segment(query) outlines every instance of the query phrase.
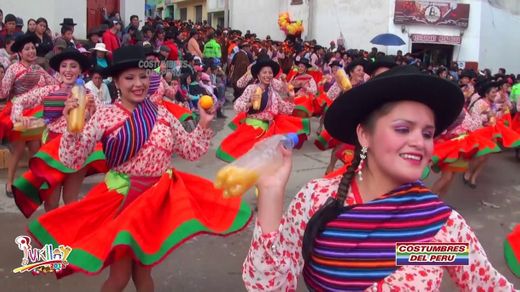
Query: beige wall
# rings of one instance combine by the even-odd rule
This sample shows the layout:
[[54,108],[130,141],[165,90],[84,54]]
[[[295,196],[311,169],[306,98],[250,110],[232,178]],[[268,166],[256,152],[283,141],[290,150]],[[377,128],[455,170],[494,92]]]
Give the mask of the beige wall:
[[4,16],[9,13],[22,18],[24,22],[23,30],[27,30],[27,20],[30,18],[36,19],[40,17],[44,17],[47,20],[49,27],[53,33],[60,33],[61,26],[59,24],[62,22],[63,18],[73,18],[75,23],[77,23],[74,34],[76,38],[82,39],[86,37],[86,9],[87,1],[75,1],[73,2],[65,0],[46,0],[43,2],[40,0],[0,0],[0,8],[3,10]]
[[178,9],[187,8],[187,19],[190,19],[195,22],[196,12],[195,6],[202,5],[202,20],[207,20],[207,8],[205,2],[206,1],[188,1],[184,2],[178,3]]

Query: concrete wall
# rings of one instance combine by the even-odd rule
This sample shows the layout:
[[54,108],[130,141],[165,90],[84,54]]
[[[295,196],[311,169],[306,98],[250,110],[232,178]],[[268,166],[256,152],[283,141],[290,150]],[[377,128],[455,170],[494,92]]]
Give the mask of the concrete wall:
[[[388,32],[388,25],[387,20],[389,16],[388,1],[374,0],[357,1],[347,0],[314,0],[311,4],[311,34],[309,37],[317,40],[319,44],[328,46],[331,40],[337,41],[342,31],[345,40],[345,44],[348,48],[369,49],[374,46],[369,42],[375,35]],[[385,48],[376,46],[380,49]]]
[[[65,17],[69,18],[73,18],[78,25],[75,28],[75,38],[86,38],[86,1],[76,1],[72,3],[66,0],[46,0],[45,3],[39,0],[1,0],[0,7],[4,11],[4,16],[9,13],[11,13],[18,17],[21,17],[24,21],[23,31],[27,30],[27,20],[30,18],[36,19],[39,17],[44,17],[48,22],[49,27],[53,33],[60,33],[61,26],[59,25]],[[73,9],[65,9],[68,7],[73,7]]]
[[140,21],[145,19],[145,2],[141,0],[137,1],[133,0],[120,0],[120,14],[123,21],[126,26],[130,23],[130,17],[131,15],[135,15],[139,16]]
[[288,6],[289,1],[269,0],[229,0],[230,18],[230,27],[241,30],[244,34],[248,29],[255,33],[261,38],[265,38],[266,35],[270,35],[273,40],[284,40],[286,35],[279,29],[277,21],[280,13],[288,10]]
[[223,11],[225,7],[225,0],[208,0],[206,1],[207,11],[210,12]]
[[480,60],[479,69],[490,68],[495,74],[501,66],[511,73],[520,73],[520,59],[518,56],[520,52],[520,16],[514,15],[508,11],[490,5],[486,1],[482,5],[481,37],[479,49],[479,56]]

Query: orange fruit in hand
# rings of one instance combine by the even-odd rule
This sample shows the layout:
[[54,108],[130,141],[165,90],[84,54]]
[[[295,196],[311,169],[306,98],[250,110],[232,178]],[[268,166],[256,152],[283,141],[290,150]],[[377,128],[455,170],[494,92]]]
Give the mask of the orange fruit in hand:
[[213,99],[211,96],[205,95],[201,97],[199,101],[200,104],[203,109],[207,110],[213,107],[214,104]]

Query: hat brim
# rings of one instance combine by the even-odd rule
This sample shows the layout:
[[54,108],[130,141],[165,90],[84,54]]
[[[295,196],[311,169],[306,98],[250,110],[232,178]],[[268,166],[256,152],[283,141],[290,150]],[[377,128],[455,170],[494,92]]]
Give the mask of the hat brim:
[[345,69],[347,73],[348,73],[356,67],[358,66],[362,66],[365,72],[370,62],[364,59],[357,59],[359,60],[354,60],[349,64],[347,65]]
[[311,68],[312,66],[310,63],[298,61],[294,63],[298,66],[301,64],[302,64],[306,66],[306,68]]
[[65,25],[70,26],[75,26],[78,24],[76,23],[61,23],[58,25],[63,26]]
[[464,102],[464,97],[458,86],[446,80],[422,73],[387,74],[392,71],[388,71],[362,85],[354,88],[338,97],[327,111],[324,122],[325,127],[332,137],[349,144],[356,144],[357,139],[356,128],[361,123],[373,112],[387,102],[407,101],[415,101],[426,105],[433,111],[435,118],[435,137],[441,133],[450,126],[460,113]]
[[278,73],[280,69],[280,65],[276,62],[272,60],[261,60],[254,64],[251,68],[251,72],[252,76],[256,78],[262,68],[267,67],[271,67],[273,74],[274,75],[278,74]]
[[94,47],[95,48],[91,48],[90,51],[99,51],[107,53],[110,51],[106,49],[101,49]]
[[388,68],[390,69],[395,67],[398,65],[394,62],[388,61],[374,61],[376,62],[369,63],[364,69],[367,74],[371,75],[379,68]]
[[58,72],[59,70],[60,65],[63,60],[74,60],[78,62],[83,72],[84,71],[89,70],[91,66],[91,64],[89,58],[79,52],[63,52],[65,53],[61,53],[54,56],[49,60],[49,64],[51,68]]
[[31,43],[35,44],[39,43],[39,40],[37,36],[31,34],[31,35],[26,34],[21,37],[17,38],[11,47],[11,51],[16,52],[20,52],[27,43]]

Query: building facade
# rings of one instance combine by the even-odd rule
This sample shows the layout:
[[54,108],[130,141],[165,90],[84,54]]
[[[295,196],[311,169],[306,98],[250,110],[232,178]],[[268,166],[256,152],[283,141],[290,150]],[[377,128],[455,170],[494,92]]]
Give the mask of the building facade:
[[0,5],[5,15],[11,13],[18,17],[21,17],[24,21],[24,26],[23,30],[26,30],[26,23],[29,18],[36,19],[43,16],[48,22],[49,27],[53,33],[60,33],[61,26],[59,24],[66,18],[72,18],[76,24],[74,34],[77,39],[85,39],[88,29],[100,26],[103,20],[103,13],[102,8],[106,8],[108,13],[119,12],[124,23],[128,24],[131,15],[138,15],[142,20],[145,15],[145,1],[141,0],[46,0],[43,2],[39,0],[2,0]]
[[[512,72],[520,73],[520,58],[515,57],[520,50],[520,35],[518,31],[520,24],[520,1],[510,0],[322,0],[266,0],[262,1],[250,0],[229,0],[230,26],[237,29],[254,31],[261,37],[269,35],[274,39],[283,40],[285,36],[279,29],[277,23],[278,13],[289,11],[292,20],[303,20],[305,31],[301,37],[308,40],[315,39],[321,44],[327,46],[332,41],[337,41],[342,35],[347,47],[368,50],[372,47],[376,47],[381,51],[394,55],[399,50],[412,53],[422,59],[424,63],[448,65],[450,61],[457,61],[463,67],[478,69],[489,68],[495,73],[501,66]],[[398,47],[387,47],[374,45],[369,42],[373,37],[382,33],[393,33],[404,39],[405,45]]]
[[221,27],[227,26],[228,20],[226,22],[227,14],[228,10],[229,0],[207,0],[207,4],[208,22],[211,26],[216,27],[220,26]]

